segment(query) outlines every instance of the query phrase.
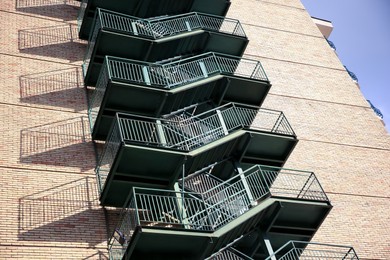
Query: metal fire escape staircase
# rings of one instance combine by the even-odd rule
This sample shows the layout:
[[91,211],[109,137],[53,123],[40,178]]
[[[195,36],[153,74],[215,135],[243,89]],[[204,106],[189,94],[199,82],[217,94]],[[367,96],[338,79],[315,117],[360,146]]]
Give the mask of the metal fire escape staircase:
[[92,0],[82,0],[78,16],[79,34],[79,38],[88,40],[97,8],[101,8],[117,12],[121,12],[128,15],[145,18],[167,15],[172,15],[190,12],[203,12],[211,14],[224,16],[226,13],[230,5],[230,1],[226,0],[215,0],[211,2],[207,0],[179,0],[181,1],[173,0],[135,0],[131,1],[115,0],[106,1]]
[[[123,1],[82,0],[78,21],[80,38],[89,39],[83,66],[84,84],[94,91],[90,98],[88,111],[93,139],[106,141],[96,169],[101,206],[123,207],[121,219],[110,240],[110,259],[270,259],[357,259],[355,252],[349,248],[327,249],[327,245],[308,243],[311,239],[332,207],[314,173],[281,168],[297,143],[296,135],[282,112],[260,108],[271,85],[260,63],[242,58],[248,40],[239,21],[224,17],[230,4],[228,0],[145,0]],[[272,248],[281,248],[274,252]]]
[[[331,208],[329,201],[313,173],[258,165],[250,168],[224,181],[210,174],[216,164],[178,181],[184,185],[184,189],[168,190],[162,190],[143,188],[134,188],[123,212],[122,219],[111,241],[111,248],[112,252],[120,250],[124,255],[124,259],[143,257],[152,257],[157,254],[176,259],[202,259],[212,255],[241,257],[237,250],[229,246],[232,240],[236,242],[238,237],[245,236],[253,229],[258,229],[262,233],[272,233],[272,227],[276,225],[284,225],[295,226],[296,230],[302,228],[305,238],[300,234],[292,234],[297,238],[306,241],[310,239],[328,213]],[[282,245],[289,241],[292,235],[287,232],[272,235],[271,243],[275,246]],[[275,211],[275,207],[279,211],[277,216],[271,218],[268,212]],[[303,210],[308,214],[293,214],[294,210]],[[288,219],[284,218],[285,210],[292,214]],[[162,239],[170,242],[154,242],[153,239]],[[313,231],[309,236],[305,233],[310,227]],[[265,248],[261,248],[257,250],[264,254]],[[266,228],[262,223],[272,223]],[[248,258],[233,258],[237,259],[250,259]],[[307,216],[302,220],[302,215]]]
[[194,12],[185,14],[144,19],[110,11],[108,10],[98,9],[96,13],[95,22],[89,39],[89,43],[84,60],[83,68],[86,85],[94,85],[96,81],[95,75],[98,75],[104,60],[104,56],[108,55],[115,56],[143,61],[149,61],[153,62],[166,59],[177,56],[190,56],[199,54],[210,51],[224,53],[230,55],[242,56],[248,42],[248,40],[238,20],[207,14]]
[[129,113],[155,117],[159,117],[190,106],[204,102],[209,102],[217,106],[230,102],[237,102],[251,105],[260,106],[269,90],[270,84],[261,63],[257,61],[218,53],[209,52],[189,58],[164,61],[166,62],[151,63],[106,56],[104,63],[89,103],[89,113],[93,139],[104,140],[115,117],[115,112]]
[[[141,187],[170,188],[181,174],[181,165],[185,164],[185,173],[189,174],[205,167],[214,162],[232,158],[240,162],[259,163],[272,160],[275,165],[281,166],[297,142],[295,135],[282,112],[234,103],[230,103],[211,109],[207,106],[194,106],[182,111],[176,112],[161,118],[153,118],[127,114],[117,114],[116,119],[97,167],[97,174],[99,179],[101,195],[100,201],[103,205],[122,206],[125,199],[121,194],[127,194],[134,186]],[[275,145],[275,149],[272,149],[271,145]]]

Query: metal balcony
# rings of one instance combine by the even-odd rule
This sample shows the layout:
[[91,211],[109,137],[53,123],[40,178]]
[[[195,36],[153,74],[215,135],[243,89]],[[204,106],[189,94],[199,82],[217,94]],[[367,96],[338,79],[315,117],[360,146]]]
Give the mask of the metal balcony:
[[383,115],[381,111],[373,105],[371,101],[369,100],[366,101],[370,104],[370,106],[375,113],[379,118],[383,120]]
[[336,51],[336,47],[334,43],[328,39],[326,38],[325,38],[331,48],[335,51]]
[[343,260],[347,259],[352,260],[357,260],[359,259],[355,251],[352,247],[346,246],[334,245],[318,243],[307,243],[299,241],[291,241],[278,250],[272,255],[265,259],[268,260],[300,260],[313,259],[336,260],[338,259]]
[[344,67],[346,71],[347,71],[351,78],[354,82],[358,83],[358,79],[356,75],[345,66]]
[[[138,188],[133,188],[122,214],[122,218],[110,242],[110,246],[116,248],[119,243],[124,254],[123,259],[142,257],[151,258],[158,255],[163,256],[167,259],[203,259],[207,257],[214,259],[219,254],[226,254],[232,256],[233,252],[226,252],[231,243],[241,236],[245,236],[250,230],[260,230],[264,232],[276,225],[281,225],[283,220],[285,228],[289,227],[303,232],[305,239],[311,238],[331,208],[330,202],[313,173],[257,165],[238,175],[219,184],[205,193]],[[282,235],[289,237],[289,231],[279,232],[279,237],[272,237],[271,243],[278,245],[280,240],[286,242]],[[282,204],[276,217],[272,214],[275,206]],[[311,235],[306,234],[308,229],[314,230]],[[288,212],[289,218],[283,219]],[[304,208],[304,212],[295,212]],[[271,223],[266,227],[263,223]],[[248,258],[233,258],[237,259],[250,259]],[[238,255],[235,250],[234,256]]]
[[231,55],[242,56],[248,42],[246,35],[239,21],[223,17],[194,12],[180,15],[143,19],[106,10],[98,9],[96,15],[92,34],[89,39],[89,43],[84,61],[83,67],[86,85],[95,85],[97,78],[93,75],[98,75],[105,55],[115,56],[144,61],[157,61],[177,56],[194,55],[209,51],[219,52]]
[[231,102],[236,102],[260,106],[270,88],[270,83],[260,62],[253,60],[217,53],[210,52],[189,58],[166,63],[151,63],[106,56],[103,66],[89,105],[89,113],[93,138],[102,140],[106,138],[116,112],[130,113],[158,117],[197,103],[208,101],[218,106],[222,103]]
[[268,162],[279,166],[283,164],[298,141],[291,127],[282,112],[264,109],[260,109],[245,105],[230,103],[225,105],[194,116],[185,111],[180,114],[175,114],[170,119],[151,118],[134,115],[117,114],[114,124],[97,167],[96,171],[99,181],[101,195],[100,200],[102,205],[123,206],[124,200],[122,194],[127,194],[133,186],[165,188],[171,187],[181,173],[184,164],[186,173],[194,172],[214,162],[223,160],[227,158],[234,158],[238,161],[248,161],[252,163],[263,163]]
[[82,39],[88,39],[93,23],[93,19],[95,15],[97,8],[101,8],[143,18],[153,17],[165,15],[173,15],[182,13],[195,12],[209,13],[210,14],[224,16],[227,12],[230,5],[230,0],[215,0],[211,1],[205,0],[161,0],[157,1],[149,0],[135,0],[131,1],[115,0],[106,1],[92,0],[83,0],[80,9],[78,17],[79,33],[79,37]]

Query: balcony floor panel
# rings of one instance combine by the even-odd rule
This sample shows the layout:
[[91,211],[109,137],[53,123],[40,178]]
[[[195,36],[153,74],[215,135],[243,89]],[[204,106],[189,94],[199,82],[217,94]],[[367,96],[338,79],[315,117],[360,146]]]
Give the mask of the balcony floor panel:
[[248,130],[252,137],[250,143],[246,152],[243,158],[243,163],[261,164],[265,164],[277,166],[282,166],[287,160],[291,152],[292,152],[298,141],[294,136],[283,135],[256,131],[254,130]]

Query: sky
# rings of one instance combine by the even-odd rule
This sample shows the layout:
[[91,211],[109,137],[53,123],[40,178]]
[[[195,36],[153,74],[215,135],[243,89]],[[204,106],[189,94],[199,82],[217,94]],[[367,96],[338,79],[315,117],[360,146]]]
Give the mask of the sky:
[[331,21],[334,27],[329,39],[335,44],[337,53],[342,63],[351,71],[355,73],[358,78],[359,85],[362,92],[366,99],[370,100],[383,114],[386,125],[386,129],[390,134],[390,0],[301,0],[311,16]]

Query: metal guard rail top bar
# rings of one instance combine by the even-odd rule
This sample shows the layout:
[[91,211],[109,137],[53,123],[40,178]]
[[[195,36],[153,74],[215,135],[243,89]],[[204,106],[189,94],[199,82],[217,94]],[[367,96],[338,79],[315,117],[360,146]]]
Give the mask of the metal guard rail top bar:
[[222,33],[247,38],[239,20],[209,14],[194,12],[183,14],[145,19],[132,16],[104,9],[98,8],[95,17],[95,21],[100,22],[100,26],[105,29],[137,35],[154,39],[159,39],[168,36],[172,36],[181,33],[200,29]]
[[[298,260],[301,256],[305,259],[347,259],[360,260],[356,253],[353,247],[349,246],[338,245],[321,243],[310,242],[294,241],[289,241],[267,258],[264,260],[275,260],[273,259],[282,260],[289,259]],[[276,256],[282,254],[282,256],[278,257]]]
[[[283,113],[284,112],[254,107],[235,103],[229,103],[225,105],[188,118],[184,118],[176,121],[162,118],[154,118],[136,115],[119,113],[116,114],[116,121],[119,126],[120,136],[122,142],[139,142],[151,145],[152,144],[159,146],[184,150],[191,150],[197,147],[194,142],[201,141],[202,145],[218,139],[227,134],[244,127],[256,130],[279,134],[296,136],[295,134]],[[161,133],[166,136],[168,143],[164,143],[161,139]],[[189,143],[196,146],[188,148]]]
[[249,59],[219,53],[209,52],[203,54],[167,63],[153,63],[115,57],[109,56],[105,56],[105,63],[109,72],[108,75],[113,80],[133,82],[139,83],[156,87],[172,89],[179,86],[201,80],[210,76],[217,74],[222,74],[231,75],[269,82],[269,80],[260,61]]

